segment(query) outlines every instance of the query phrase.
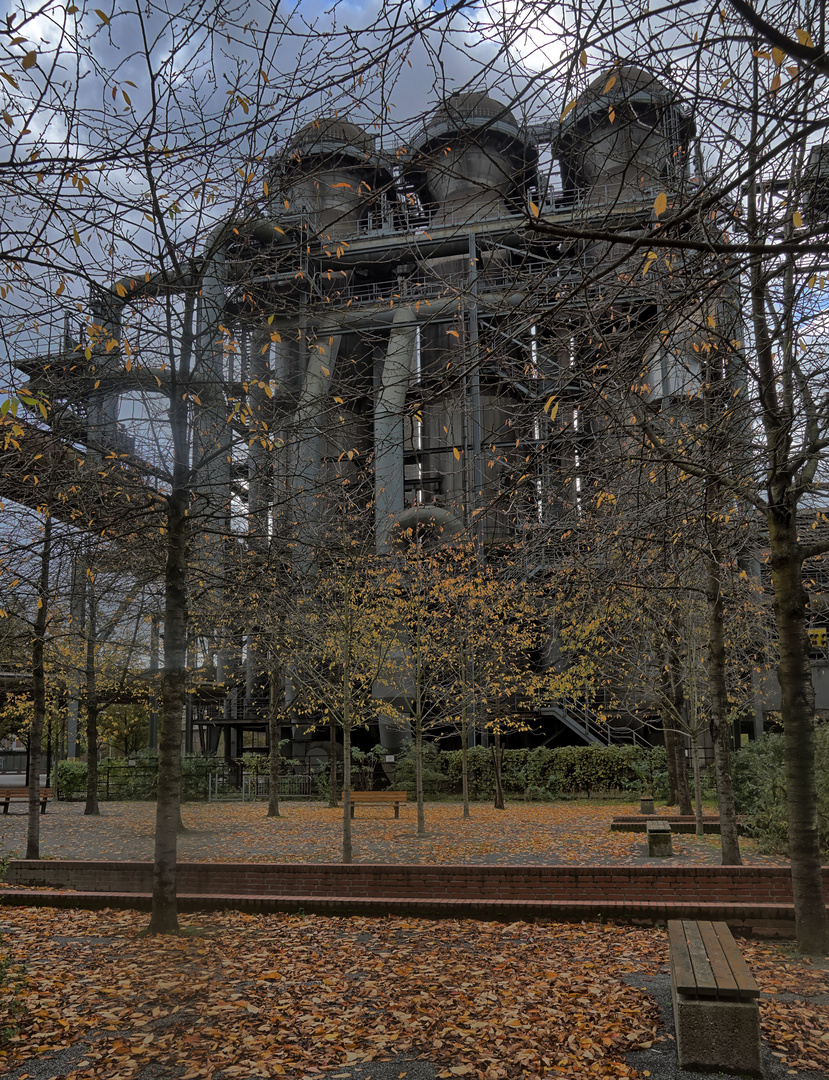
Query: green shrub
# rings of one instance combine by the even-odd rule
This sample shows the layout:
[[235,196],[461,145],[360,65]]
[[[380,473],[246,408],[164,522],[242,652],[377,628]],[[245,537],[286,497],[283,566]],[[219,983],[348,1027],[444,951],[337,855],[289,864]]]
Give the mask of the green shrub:
[[[433,796],[445,791],[445,778],[441,768],[441,752],[432,744],[424,742],[422,757],[422,779],[424,796]],[[397,755],[395,773],[395,786],[401,790],[405,789],[411,798],[415,798],[416,788],[416,768],[414,747],[412,746]]]
[[[782,733],[766,734],[742,749],[734,756],[733,771],[736,811],[746,817],[746,829],[749,834],[758,838],[762,850],[773,853],[786,853],[788,843],[784,739]],[[817,810],[821,849],[825,853],[829,852],[829,725],[823,724],[816,728],[816,744]]]
[[[98,799],[125,800],[154,800],[156,796],[158,758],[156,750],[144,750],[135,755],[133,766],[128,760],[121,758],[105,758],[98,764]],[[221,763],[218,758],[192,754],[182,756],[182,801],[207,799],[208,775],[220,767]],[[71,761],[61,761],[58,766],[57,771],[60,799],[76,799],[85,797],[87,781],[87,766],[85,762]]]
[[87,783],[87,766],[85,762],[73,760],[65,760],[58,763],[57,768],[57,777],[58,795],[60,799],[74,799],[85,795]]
[[[205,756],[197,754],[187,754],[182,757],[182,800],[206,800],[208,796],[208,776],[219,768],[222,764],[219,758]],[[267,771],[267,758],[265,758],[265,771]]]
[[[472,800],[489,799],[494,797],[494,776],[492,766],[492,755],[488,749],[481,747],[470,747],[468,751],[468,767],[469,795]],[[459,793],[462,789],[462,751],[440,751],[439,760],[441,772],[446,780],[446,787],[451,792]]]
[[[564,797],[586,796],[599,792],[651,790],[658,797],[667,797],[668,777],[664,748],[575,746],[555,748],[504,749],[502,764],[502,783],[507,796],[544,801]],[[438,751],[431,743],[424,747],[424,791],[427,795],[448,792],[459,794],[462,788],[462,751]],[[494,770],[491,750],[480,745],[468,749],[469,792],[471,800],[489,800],[495,796]],[[414,790],[414,765],[413,750],[409,749],[398,757],[397,784]]]

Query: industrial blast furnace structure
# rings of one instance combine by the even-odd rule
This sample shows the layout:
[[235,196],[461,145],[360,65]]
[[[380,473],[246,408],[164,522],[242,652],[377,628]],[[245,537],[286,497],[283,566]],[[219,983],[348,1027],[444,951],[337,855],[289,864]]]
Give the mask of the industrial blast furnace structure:
[[[676,408],[698,387],[693,337],[707,312],[677,312],[675,299],[685,282],[656,265],[643,274],[643,254],[606,239],[611,232],[644,233],[654,226],[657,196],[664,192],[668,206],[688,203],[699,181],[690,175],[695,122],[674,95],[651,74],[631,66],[598,77],[558,122],[522,127],[506,105],[484,93],[457,93],[443,100],[405,146],[377,147],[371,134],[340,116],[320,119],[295,132],[268,166],[267,197],[254,211],[216,227],[200,263],[191,387],[196,504],[202,532],[225,534],[233,528],[253,547],[284,527],[286,515],[297,524],[295,555],[313,573],[314,548],[345,489],[352,504],[368,508],[363,526],[386,553],[400,521],[438,520],[445,528],[468,530],[484,552],[535,534],[574,512],[580,492],[599,482],[613,455],[601,449],[610,429],[592,378],[604,343],[646,365],[652,401],[661,410]],[[133,343],[130,365],[124,354],[125,327],[145,304],[184,295],[193,283],[142,271],[94,297],[96,387],[87,386],[82,402],[68,375],[55,416],[74,439],[130,457],[136,451],[118,420],[122,401],[135,387],[169,383],[169,368]],[[251,733],[265,730],[265,710],[254,648],[243,649],[243,629],[234,644],[216,643],[218,691],[194,696],[186,740],[236,757]],[[540,718],[554,737],[606,742],[632,733],[594,725],[588,712],[552,702]],[[683,356],[660,350],[657,328],[687,320],[689,348]],[[313,739],[296,724],[293,754],[308,757]],[[380,738],[393,750],[401,735],[381,725]],[[28,367],[35,385],[45,364],[42,357]],[[246,422],[227,425],[233,411]]]

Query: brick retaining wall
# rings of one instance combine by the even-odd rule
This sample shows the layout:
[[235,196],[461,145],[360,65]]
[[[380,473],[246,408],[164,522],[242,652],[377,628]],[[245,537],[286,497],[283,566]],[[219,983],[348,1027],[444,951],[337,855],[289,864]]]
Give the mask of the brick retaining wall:
[[[638,867],[546,866],[447,866],[308,864],[179,863],[178,906],[180,911],[296,912],[325,915],[401,916],[437,919],[464,918],[510,921],[578,921],[605,918],[651,924],[674,918],[725,920],[735,932],[790,937],[795,932],[790,869],[783,867],[674,867],[659,865]],[[69,908],[149,910],[151,900],[152,863],[20,860],[10,863],[7,886],[0,889],[0,904]],[[829,866],[822,870],[829,896]]]
[[[183,863],[178,863],[178,892],[189,895],[329,898],[431,898],[435,900],[528,901],[578,901],[687,903],[792,904],[791,870],[787,867],[751,866],[732,867],[610,866],[457,866],[447,865]],[[10,885],[95,892],[150,893],[152,886],[152,863],[144,862],[61,860],[17,860],[10,862],[6,880]],[[824,883],[829,896],[829,867],[823,867]]]

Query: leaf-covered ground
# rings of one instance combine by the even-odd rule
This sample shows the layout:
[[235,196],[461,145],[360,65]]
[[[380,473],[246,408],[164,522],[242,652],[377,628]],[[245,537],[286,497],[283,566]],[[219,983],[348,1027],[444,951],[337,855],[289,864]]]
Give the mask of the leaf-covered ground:
[[[395,821],[391,806],[358,807],[353,825],[355,861],[407,863],[548,864],[585,863],[611,865],[650,864],[644,834],[609,832],[613,815],[638,812],[638,805],[618,803],[514,803],[501,812],[486,804],[473,804],[469,821],[464,821],[459,803],[426,804],[427,837],[417,838],[415,807],[408,803]],[[339,860],[342,812],[319,803],[285,803],[279,819],[267,819],[261,803],[193,803],[184,805],[182,815],[187,831],[179,839],[179,857],[186,861],[325,862]],[[155,805],[150,803],[101,803],[101,818],[84,817],[82,803],[55,803],[41,819],[43,858],[152,859]],[[673,838],[674,862],[686,865],[719,862],[719,837],[682,834]],[[21,805],[13,803],[10,815],[0,815],[0,853],[25,852],[26,818]],[[782,860],[760,855],[753,840],[742,838],[742,849],[746,863],[774,863]]]
[[[663,930],[593,925],[506,925],[471,922],[216,914],[186,917],[187,933],[178,939],[142,937],[146,914],[5,908],[0,913],[0,960],[7,950],[11,966],[0,989],[0,1027],[17,1031],[0,1051],[0,1074],[34,1071],[32,1055],[42,1058],[35,1075],[73,1080],[128,1080],[267,1077],[310,1078],[359,1062],[378,1062],[406,1056],[433,1061],[443,1077],[644,1077],[625,1061],[625,1054],[664,1039],[658,1008],[646,991],[629,984],[644,974],[666,979],[667,945]],[[389,807],[358,810],[354,827],[357,858],[365,861],[507,863],[646,863],[644,836],[609,832],[611,816],[635,809],[621,804],[513,804],[504,813],[476,804],[466,823],[457,804],[427,805],[428,837],[418,840],[411,805],[394,821]],[[266,820],[262,804],[186,805],[179,857],[196,860],[329,861],[338,859],[341,813],[318,804],[290,804],[280,819]],[[826,969],[789,956],[777,946],[746,942],[745,953],[765,993],[761,1006],[764,1036],[788,1072],[829,1073],[829,980]],[[42,820],[44,857],[151,858],[154,820],[152,804],[105,804],[100,819],[83,817],[81,804],[56,804]],[[717,862],[718,838],[675,837],[675,861],[683,864]],[[0,845],[9,854],[24,849],[25,814],[0,815]],[[747,861],[764,861],[751,841],[743,841]]]
[[[654,999],[624,980],[632,975],[667,971],[667,945],[665,931],[608,925],[526,924],[225,914],[187,917],[182,938],[141,937],[148,916],[138,913],[2,909],[0,935],[13,963],[0,994],[0,1026],[17,1029],[0,1051],[0,1075],[41,1057],[77,1046],[72,1065],[55,1073],[69,1080],[129,1080],[135,1078],[313,1077],[358,1062],[376,1062],[407,1055],[436,1062],[440,1076],[477,1078],[563,1076],[575,1080],[646,1075],[624,1063],[627,1051],[650,1047],[664,1036]],[[829,1070],[829,1006],[809,1000],[816,995],[829,1002],[828,972],[787,956],[776,946],[748,943],[744,948],[763,990],[779,995],[762,1003],[764,1035],[791,1069]],[[781,1000],[793,992],[798,1002]]]

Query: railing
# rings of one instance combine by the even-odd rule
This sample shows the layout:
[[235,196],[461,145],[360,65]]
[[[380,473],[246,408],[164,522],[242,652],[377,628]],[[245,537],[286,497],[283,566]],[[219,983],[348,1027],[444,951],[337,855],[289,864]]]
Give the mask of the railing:
[[[279,777],[278,793],[280,798],[310,798],[313,792],[313,777],[307,774],[286,774]],[[266,774],[255,774],[247,773],[243,775],[242,786],[242,801],[253,801],[259,799],[268,799],[270,795],[270,777]]]
[[[427,233],[431,227],[476,230],[486,231],[488,227],[504,222],[526,221],[533,217],[542,217],[546,214],[575,214],[614,211],[650,211],[660,189],[646,188],[635,190],[620,184],[594,185],[585,191],[567,192],[551,189],[539,196],[535,208],[511,206],[505,201],[501,206],[487,208],[486,216],[474,216],[474,209],[467,205],[454,206],[448,210],[444,207],[429,211],[384,199],[376,210],[371,210],[358,226],[358,236],[410,235]],[[313,223],[313,215],[308,214],[307,221]]]
[[[609,292],[610,287],[624,289],[631,284],[638,285],[638,281],[628,282],[622,280],[609,284],[589,283],[590,265],[582,261],[578,268],[545,262],[527,262],[519,266],[481,272],[476,279],[477,294],[487,293],[532,292],[536,297],[540,294],[554,294],[557,301],[574,289],[579,289],[586,300],[594,300]],[[464,274],[438,278],[421,277],[348,286],[320,294],[330,303],[339,306],[379,303],[412,305],[442,297],[454,297],[470,292],[470,279]],[[631,299],[626,291],[624,299]]]
[[543,714],[552,715],[571,730],[585,738],[588,743],[596,745],[648,745],[639,733],[633,728],[629,726],[622,727],[616,726],[607,721],[599,721],[595,713],[582,703],[574,699],[562,699],[546,703],[538,710]]
[[208,801],[234,801],[243,799],[243,791],[226,772],[217,771],[208,775]]
[[[380,203],[366,208],[366,215],[357,225],[354,234],[330,240],[334,244],[375,236],[417,237],[427,234],[430,228],[451,228],[470,231],[485,231],[501,223],[516,223],[551,214],[577,215],[603,213],[649,212],[661,188],[634,189],[620,184],[603,184],[581,191],[566,192],[552,189],[537,195],[533,206],[509,205],[506,200],[501,204],[487,207],[483,216],[475,216],[474,208],[464,205],[426,210],[403,201],[381,197]],[[281,215],[277,221],[286,234],[296,229],[305,241],[310,237],[324,235],[324,230],[316,213],[310,210],[300,210]]]
[[[213,801],[254,801],[258,799],[268,799],[270,794],[270,779],[267,773],[260,774],[246,773],[242,775],[240,787],[226,772],[216,771],[208,777],[208,800]],[[279,777],[279,798],[311,798],[315,791],[314,776],[306,774],[286,774]]]

